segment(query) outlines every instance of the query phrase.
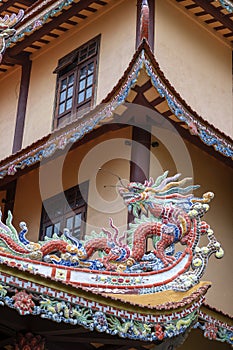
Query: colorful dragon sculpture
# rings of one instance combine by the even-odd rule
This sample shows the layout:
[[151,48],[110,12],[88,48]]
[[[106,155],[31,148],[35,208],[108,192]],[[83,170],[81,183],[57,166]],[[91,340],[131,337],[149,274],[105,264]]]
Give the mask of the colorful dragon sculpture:
[[[182,253],[180,252],[175,253],[174,245],[178,242],[184,245],[186,250],[193,258],[192,264],[194,268],[200,268],[199,275],[203,274],[204,266],[209,256],[213,253],[219,258],[224,254],[220,245],[216,240],[208,224],[200,219],[208,210],[210,201],[214,196],[212,192],[205,193],[202,198],[196,198],[191,192],[200,186],[191,185],[187,186],[188,178],[179,181],[180,174],[170,177],[167,171],[155,180],[151,178],[143,184],[134,182],[130,183],[126,186],[122,183],[119,192],[128,208],[133,214],[135,218],[129,229],[121,235],[110,218],[110,229],[103,228],[99,234],[95,233],[95,237],[83,242],[72,236],[66,228],[63,235],[59,237],[55,235],[47,240],[34,243],[26,239],[27,229],[25,222],[20,223],[21,230],[19,235],[12,224],[12,216],[10,211],[5,225],[0,219],[0,247],[5,252],[35,260],[39,260],[59,265],[82,268],[83,267],[96,270],[121,271],[129,272],[154,270],[156,265],[158,269],[164,269],[174,264]],[[197,248],[200,238],[203,234],[207,234],[209,241],[207,247]],[[147,240],[150,236],[153,240],[154,248],[153,252],[146,252]],[[102,257],[91,260],[93,253],[102,251]]]

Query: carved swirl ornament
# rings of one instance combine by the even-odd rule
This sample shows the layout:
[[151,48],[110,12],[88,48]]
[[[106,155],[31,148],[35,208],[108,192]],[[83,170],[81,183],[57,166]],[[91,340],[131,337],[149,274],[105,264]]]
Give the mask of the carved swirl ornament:
[[2,58],[4,53],[6,49],[6,42],[8,38],[13,37],[16,32],[16,30],[14,28],[16,24],[20,22],[23,18],[24,14],[24,12],[21,8],[18,13],[17,15],[13,13],[11,16],[7,15],[3,16],[5,17],[0,17],[0,63],[1,65]]

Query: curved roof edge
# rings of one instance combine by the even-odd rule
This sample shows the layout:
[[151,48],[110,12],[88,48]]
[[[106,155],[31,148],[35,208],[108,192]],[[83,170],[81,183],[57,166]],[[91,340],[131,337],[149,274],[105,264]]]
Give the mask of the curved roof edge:
[[226,135],[201,117],[185,102],[166,78],[160,68],[145,38],[139,46],[132,59],[128,67],[117,84],[102,102],[90,112],[83,116],[80,120],[73,122],[58,130],[56,130],[22,150],[6,158],[0,162],[0,177],[1,179],[8,175],[13,175],[19,170],[33,165],[45,158],[49,158],[57,150],[62,150],[69,144],[74,144],[96,128],[101,126],[107,120],[113,117],[115,109],[123,104],[127,99],[131,90],[135,85],[138,79],[139,73],[143,68],[162,99],[166,101],[171,112],[176,118],[178,122],[184,123],[193,137],[198,136],[203,143],[208,146],[213,148],[217,152],[228,158],[233,158],[233,143],[230,137]]
[[117,335],[121,337],[143,341],[153,342],[159,340],[167,341],[181,334],[183,334],[191,328],[199,328],[204,332],[204,336],[210,339],[232,344],[233,328],[230,319],[222,319],[211,313],[203,305],[204,297],[209,285],[204,282],[199,286],[197,285],[195,291],[190,295],[190,299],[180,307],[179,304],[174,304],[173,310],[165,310],[161,311],[148,309],[143,305],[124,303],[120,300],[104,295],[67,285],[60,280],[48,280],[42,276],[35,278],[34,273],[25,270],[21,271],[17,266],[7,266],[1,263],[0,270],[1,281],[0,298],[0,304],[16,310],[23,316],[25,315],[38,316],[49,319],[56,322],[63,322],[71,324],[74,326],[82,326],[86,328],[90,331],[97,331],[111,335]]
[[203,307],[209,310],[209,311],[214,313],[220,315],[225,318],[232,321],[232,326],[233,324],[233,316],[217,308],[214,308],[216,307],[210,305],[206,302],[204,302],[203,305]]
[[198,321],[194,326],[194,328],[198,328],[202,330],[204,334],[204,336],[210,340],[215,340],[233,345],[233,325],[232,327],[233,320],[230,316],[226,316],[225,314],[220,311],[212,312],[213,309],[211,307],[207,307],[205,303],[201,307],[199,313]]
[[17,29],[15,35],[7,40],[7,47],[11,47],[11,44],[16,43],[23,38],[28,35],[34,32],[37,28],[42,26],[54,17],[59,13],[65,8],[75,2],[75,0],[60,0],[56,1],[52,0],[48,1],[36,1],[27,11],[21,24]]
[[[25,37],[31,34],[39,27],[41,27],[60,13],[68,8],[68,7],[73,5],[77,1],[73,0],[45,0],[47,1],[38,0],[30,7],[28,9],[22,22],[20,26],[18,26],[16,34],[12,37],[7,40],[7,47],[9,47],[13,44],[17,43]],[[233,11],[233,4],[231,0],[218,0],[220,7],[221,7],[231,14]]]

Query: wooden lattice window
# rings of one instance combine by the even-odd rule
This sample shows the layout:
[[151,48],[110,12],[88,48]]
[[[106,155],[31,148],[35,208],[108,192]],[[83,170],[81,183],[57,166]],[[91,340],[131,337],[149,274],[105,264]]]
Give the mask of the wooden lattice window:
[[56,104],[54,122],[54,128],[60,127],[76,119],[89,110],[93,106],[95,93],[97,72],[98,57],[100,37],[98,36],[59,60],[58,65],[54,72],[58,74],[57,83],[56,100]]
[[44,240],[45,236],[51,238],[53,234],[62,235],[64,228],[68,228],[71,234],[75,237],[79,239],[83,238],[85,234],[85,226],[87,207],[88,183],[86,182],[78,186],[78,185],[69,189],[62,193],[56,195],[48,199],[43,202],[41,218],[40,233],[40,240]]

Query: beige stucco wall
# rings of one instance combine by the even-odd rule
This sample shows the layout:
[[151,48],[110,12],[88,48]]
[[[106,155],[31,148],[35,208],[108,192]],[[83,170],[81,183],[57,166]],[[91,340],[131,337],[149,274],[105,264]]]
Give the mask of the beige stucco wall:
[[23,142],[23,146],[27,146],[51,131],[53,116],[53,112],[56,82],[56,76],[53,72],[57,65],[58,59],[62,57],[94,37],[101,34],[99,65],[99,71],[97,81],[97,88],[96,103],[98,104],[109,93],[120,78],[127,67],[134,51],[136,30],[136,0],[113,2],[108,12],[108,5],[106,11],[99,16],[98,15],[85,21],[80,25],[64,34],[53,43],[51,43],[32,56],[32,69],[26,117],[26,123]]
[[17,107],[20,85],[21,73],[20,68],[16,68],[6,75],[2,75],[0,78],[0,139],[0,160],[11,154],[12,150],[15,126]]
[[119,180],[111,174],[103,171],[98,172],[98,168],[102,167],[118,175],[123,179],[129,179],[129,162],[131,151],[131,147],[125,144],[125,140],[131,138],[131,128],[126,128],[120,131],[109,132],[65,154],[43,165],[38,169],[32,171],[18,179],[16,193],[14,209],[14,224],[18,228],[20,221],[26,221],[29,230],[28,236],[31,240],[38,241],[42,205],[41,201],[51,197],[82,182],[89,181],[88,202],[86,233],[87,234],[94,230],[98,233],[102,227],[109,227],[109,217],[113,218],[115,224],[120,227],[122,231],[126,228],[127,218],[127,211],[121,199],[118,194],[117,189],[110,186],[115,186]]
[[168,0],[156,0],[155,19],[155,55],[163,72],[167,78],[179,93],[194,110],[205,119],[227,134],[232,136],[233,132],[232,125],[233,121],[232,110],[232,50],[209,32],[178,9],[178,6],[174,6],[172,1]]
[[[233,243],[232,232],[233,227],[232,208],[232,186],[233,170],[220,161],[204,152],[192,144],[183,140],[176,134],[167,136],[167,142],[163,144],[162,129],[156,138],[159,142],[159,147],[155,148],[151,148],[151,153],[150,176],[155,178],[168,169],[170,177],[178,172],[182,174],[181,178],[186,177],[193,177],[193,183],[202,186],[195,191],[195,195],[200,196],[204,193],[210,191],[215,192],[215,198],[211,201],[209,212],[202,218],[208,222],[214,231],[216,237],[222,245],[225,252],[224,257],[220,260],[211,255],[208,266],[205,274],[201,280],[211,281],[213,285],[208,292],[206,297],[207,303],[229,314],[233,314],[232,295],[232,291],[233,285],[231,276],[232,274],[232,256],[231,251]],[[207,241],[205,239],[200,245],[205,245]],[[156,133],[157,128],[151,131]]]

